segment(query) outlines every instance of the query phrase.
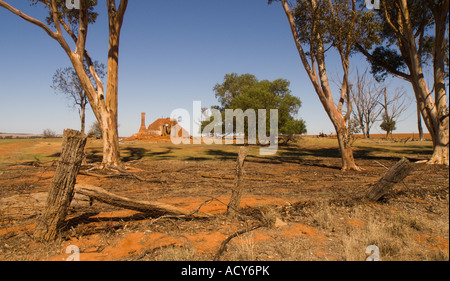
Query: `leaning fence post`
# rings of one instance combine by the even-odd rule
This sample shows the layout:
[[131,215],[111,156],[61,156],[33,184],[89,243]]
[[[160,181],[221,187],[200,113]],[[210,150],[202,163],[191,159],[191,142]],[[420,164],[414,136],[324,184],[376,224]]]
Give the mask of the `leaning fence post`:
[[370,189],[366,196],[369,200],[376,201],[380,199],[384,195],[396,184],[401,182],[405,178],[409,175],[413,168],[411,164],[407,158],[403,158],[389,169],[387,173]]
[[60,230],[64,223],[68,210],[74,194],[74,188],[76,180],[84,155],[84,149],[87,139],[86,135],[78,131],[68,129],[64,131],[61,156],[60,156],[57,168],[51,184],[45,208],[42,215],[38,219],[34,233],[35,239],[41,241],[50,241],[55,240]]

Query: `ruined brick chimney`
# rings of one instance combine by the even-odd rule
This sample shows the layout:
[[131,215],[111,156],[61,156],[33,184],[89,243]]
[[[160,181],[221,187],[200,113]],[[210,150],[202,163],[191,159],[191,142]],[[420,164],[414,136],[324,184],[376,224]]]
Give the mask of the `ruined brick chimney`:
[[141,115],[141,125],[139,131],[139,133],[146,133],[147,131],[147,129],[145,125],[145,112],[142,112]]

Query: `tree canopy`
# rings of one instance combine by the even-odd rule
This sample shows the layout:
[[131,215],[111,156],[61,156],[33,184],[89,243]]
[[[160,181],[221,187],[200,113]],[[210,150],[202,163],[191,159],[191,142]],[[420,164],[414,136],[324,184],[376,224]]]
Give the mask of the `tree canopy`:
[[[397,1],[383,1],[381,8],[375,15],[374,22],[377,26],[375,29],[380,40],[374,42],[375,46],[365,46],[357,45],[357,48],[368,56],[368,60],[371,65],[371,72],[378,81],[384,80],[389,74],[408,79],[410,75],[407,68],[411,66],[408,49],[407,49],[412,39],[416,43],[418,57],[422,63],[429,64],[433,58],[433,50],[435,47],[435,35],[433,35],[435,24],[433,13],[433,9],[439,9],[440,5],[433,1],[413,0],[408,0],[407,5],[410,33],[410,39],[404,27],[405,23],[402,17],[404,12]],[[446,74],[448,78],[448,38],[444,38],[446,56],[445,63]],[[366,50],[372,48],[371,57]]]
[[[298,112],[301,106],[301,102],[299,98],[292,95],[289,88],[290,82],[285,79],[277,79],[273,81],[265,80],[259,81],[253,74],[245,74],[239,75],[235,73],[225,75],[223,83],[214,85],[215,95],[221,105],[213,107],[222,113],[222,120],[225,120],[224,115],[226,109],[240,110],[244,111],[251,109],[258,111],[258,109],[266,109],[266,113],[271,109],[278,109],[278,125],[279,131],[283,134],[302,134],[306,133],[306,123],[301,119],[296,119],[295,116]],[[207,125],[214,120],[211,120],[202,122],[202,129]],[[267,113],[266,121],[269,125],[269,117]],[[247,125],[245,125],[245,132],[248,131]],[[225,129],[225,122],[221,124]],[[270,126],[266,126],[267,130]]]

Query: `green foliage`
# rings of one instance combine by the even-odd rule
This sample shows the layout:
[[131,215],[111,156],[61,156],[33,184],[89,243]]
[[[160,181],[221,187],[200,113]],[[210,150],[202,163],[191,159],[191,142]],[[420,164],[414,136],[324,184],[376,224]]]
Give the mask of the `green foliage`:
[[389,73],[383,65],[388,65],[392,69],[402,72],[406,69],[406,65],[404,60],[402,56],[396,51],[392,49],[382,46],[377,46],[374,50],[372,54],[374,60],[371,60],[371,72],[374,76],[377,82],[383,82]]
[[381,122],[380,127],[380,128],[385,131],[386,131],[388,137],[395,129],[396,131],[396,121],[394,120],[386,114],[383,114],[382,124]]
[[[390,74],[402,73],[407,75],[406,67],[410,60],[407,48],[408,42],[414,40],[418,50],[418,54],[421,60],[422,64],[432,63],[435,37],[431,33],[435,24],[433,16],[432,9],[436,9],[440,1],[407,0],[407,3],[409,16],[411,20],[411,25],[413,38],[407,38],[405,31],[402,15],[398,1],[380,1],[381,8],[374,12],[370,11],[365,13],[376,13],[376,25],[377,37],[381,39],[372,46],[368,45],[363,47],[367,50],[372,49],[372,58],[367,61],[372,65],[371,72],[378,81],[382,81]],[[445,66],[446,68],[445,73],[448,78],[448,36],[444,41],[446,56]]]
[[349,135],[354,135],[360,133],[362,129],[360,124],[357,119],[351,118],[348,122],[348,131]]
[[299,134],[305,134],[307,131],[305,122],[302,120],[290,119],[286,121],[280,129],[280,133],[288,135]]
[[[295,120],[294,116],[298,113],[301,103],[300,99],[292,95],[289,89],[290,82],[284,79],[277,79],[273,81],[265,80],[259,81],[254,75],[248,74],[239,75],[235,73],[225,75],[223,83],[214,85],[215,95],[221,106],[212,107],[221,111],[222,121],[225,121],[225,109],[240,109],[244,111],[251,109],[256,110],[256,114],[258,109],[266,109],[267,130],[269,130],[270,109],[278,109],[278,124],[279,132],[286,134],[301,134],[306,133],[306,126],[303,120]],[[212,121],[202,122],[202,129]],[[225,122],[222,122],[223,132],[225,127]],[[244,126],[245,132],[247,132],[247,126]]]
[[357,51],[356,46],[357,43],[364,46],[370,46],[380,41],[378,35],[379,27],[375,13],[371,12],[363,12],[363,1],[357,1],[362,3],[353,11],[353,4],[351,0],[317,0],[315,5],[312,1],[297,0],[293,13],[300,41],[310,46],[309,56],[320,50],[322,44],[325,48],[333,46],[342,54],[349,55]]
[[[58,16],[68,24],[72,31],[76,31],[78,27],[79,11],[75,9],[68,9],[66,6],[66,0],[56,0],[56,7],[58,12]],[[49,26],[54,26],[54,23],[51,6],[51,1],[43,0],[28,0],[31,2],[31,6],[36,6],[39,2],[47,7],[49,11],[49,15],[47,16],[46,21]],[[92,0],[82,0],[88,3],[88,23],[94,23],[99,15],[93,10],[98,1]]]

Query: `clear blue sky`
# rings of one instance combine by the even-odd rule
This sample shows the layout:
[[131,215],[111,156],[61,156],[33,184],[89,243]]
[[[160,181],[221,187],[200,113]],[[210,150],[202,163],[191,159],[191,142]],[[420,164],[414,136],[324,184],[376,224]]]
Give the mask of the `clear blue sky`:
[[[300,61],[285,15],[279,3],[268,5],[266,0],[182,0],[162,1],[132,0],[128,5],[121,37],[119,69],[119,136],[129,136],[139,131],[141,111],[147,113],[147,126],[158,117],[167,117],[176,108],[192,109],[192,102],[199,99],[205,107],[218,104],[212,89],[216,83],[222,83],[225,74],[235,72],[239,74],[250,73],[261,79],[283,78],[290,81],[292,94],[301,98],[302,105],[298,116],[306,121],[308,134],[327,133],[334,132],[333,127],[324,111]],[[66,128],[79,129],[79,119],[77,111],[70,108],[64,96],[55,94],[50,87],[55,69],[70,66],[70,61],[58,43],[42,30],[0,7],[0,132],[17,133],[41,133],[46,127],[60,134]],[[107,25],[106,5],[103,0],[99,0],[97,10],[100,14],[97,22],[89,27],[87,48],[94,59],[106,63],[108,30]],[[396,133],[417,133],[415,106],[414,102],[398,124]],[[30,7],[28,0],[7,0],[11,5],[40,20],[45,20],[46,10],[40,7]],[[336,55],[331,52],[328,56],[328,69],[337,79],[340,68]],[[360,55],[351,60],[351,67],[363,69],[368,65]],[[403,85],[412,97],[411,86],[394,78],[389,85]],[[95,121],[90,108],[87,117],[87,128]],[[375,124],[371,133],[381,133],[379,126]]]

